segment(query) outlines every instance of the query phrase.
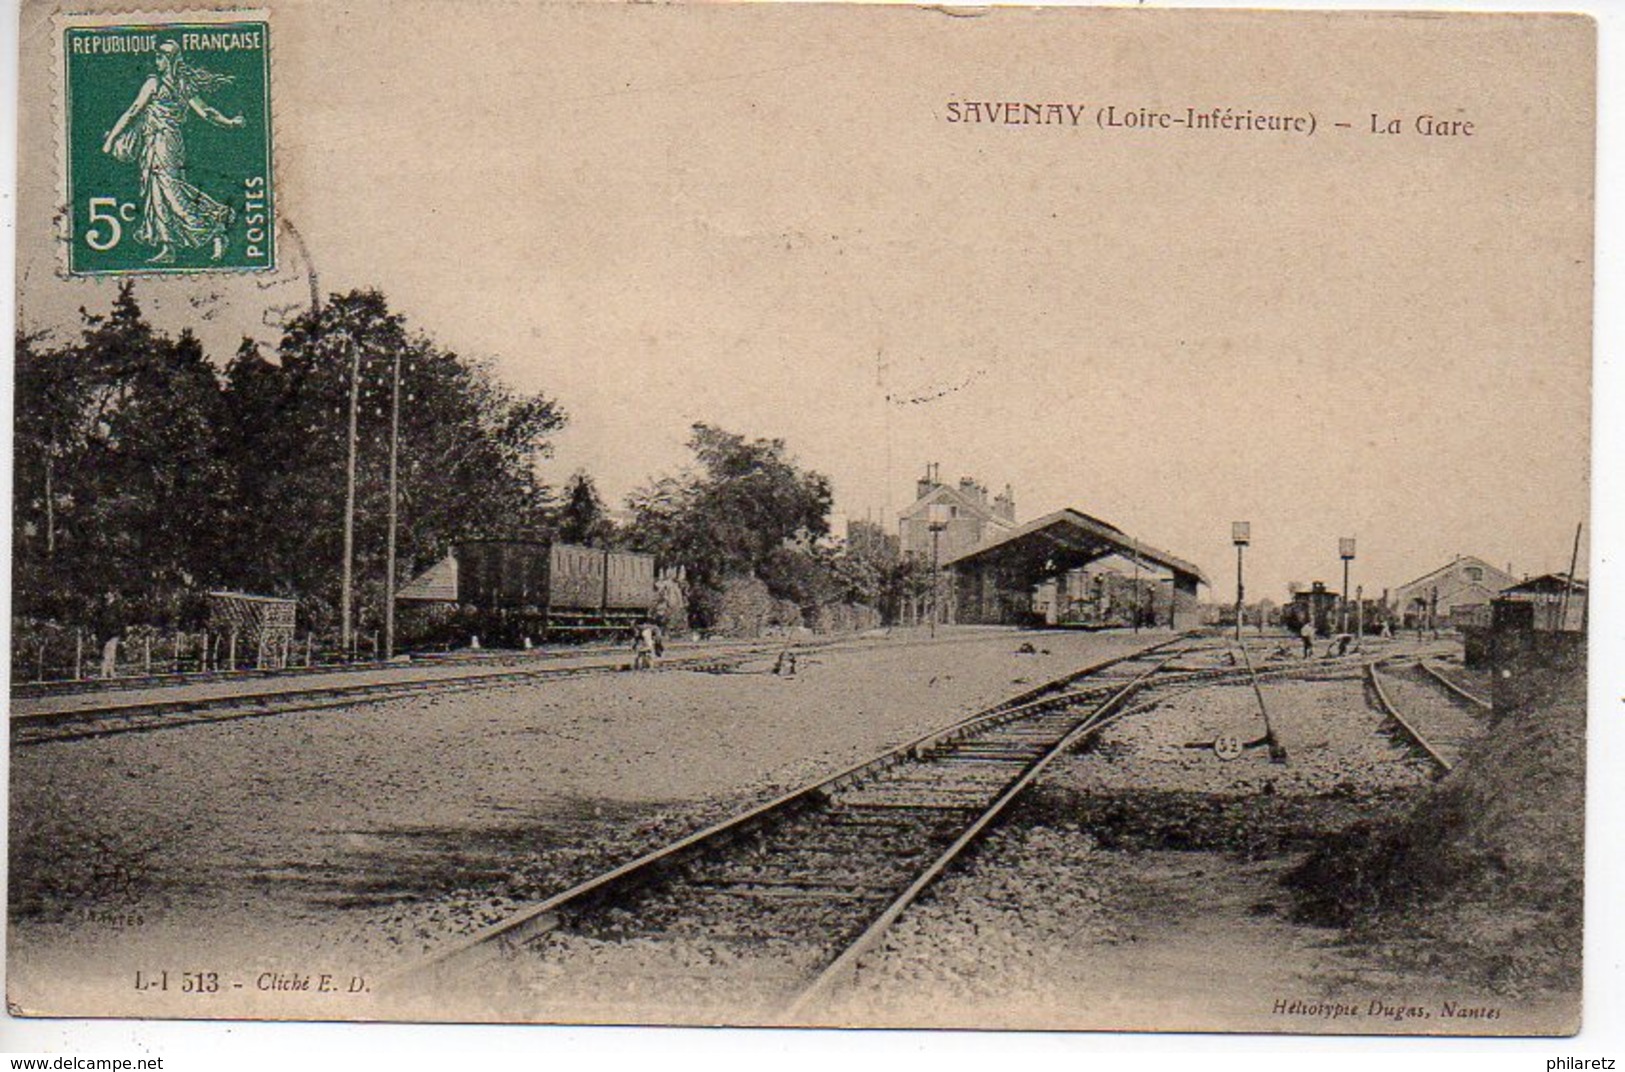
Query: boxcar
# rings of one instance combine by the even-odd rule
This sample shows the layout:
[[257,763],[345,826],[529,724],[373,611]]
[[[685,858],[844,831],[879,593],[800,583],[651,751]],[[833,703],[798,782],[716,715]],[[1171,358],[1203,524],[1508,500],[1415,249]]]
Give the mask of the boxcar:
[[557,542],[483,539],[462,541],[453,548],[458,568],[458,604],[488,621],[487,631],[512,639],[521,635],[540,639],[552,634],[613,631],[632,624],[649,612],[655,601],[654,556],[632,552],[602,550]]
[[520,612],[545,609],[548,603],[548,570],[547,545],[523,541],[499,540],[474,540],[458,544],[454,549],[457,566],[457,600],[461,606],[480,610]]

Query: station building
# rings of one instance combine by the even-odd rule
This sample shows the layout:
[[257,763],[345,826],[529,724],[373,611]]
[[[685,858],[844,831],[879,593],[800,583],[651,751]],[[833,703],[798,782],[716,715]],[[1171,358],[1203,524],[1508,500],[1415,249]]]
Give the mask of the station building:
[[[990,500],[988,489],[977,480],[968,476],[961,477],[956,485],[945,484],[939,479],[940,465],[931,462],[916,485],[916,500],[899,514],[899,544],[902,555],[925,561],[946,561],[971,550],[996,535],[1016,528],[1013,490],[1007,485],[1004,492]],[[933,514],[943,519],[938,530],[931,529]]]
[[1550,573],[1505,588],[1492,602],[1492,622],[1498,622],[1503,629],[1517,629],[1532,632],[1563,632],[1580,633],[1586,631],[1588,586],[1584,579],[1570,579],[1566,573]]
[[1532,699],[1531,686],[1538,686],[1539,676],[1526,674],[1532,668],[1552,669],[1565,666],[1583,673],[1588,617],[1588,582],[1564,573],[1550,573],[1507,587],[1494,598],[1485,612],[1457,625],[1465,640],[1465,659],[1468,666],[1494,669],[1497,710]]
[[1487,607],[1498,593],[1517,583],[1519,579],[1476,556],[1458,556],[1455,560],[1393,590],[1390,604],[1396,617],[1407,627],[1443,623],[1459,616],[1455,612],[1457,607]]
[[1007,530],[995,532],[975,547],[943,558],[944,569],[951,575],[952,619],[965,624],[1071,624],[1105,626],[1134,624],[1185,629],[1199,625],[1198,585],[1210,583],[1200,568],[1126,534],[1114,525],[1076,510],[1064,509]]

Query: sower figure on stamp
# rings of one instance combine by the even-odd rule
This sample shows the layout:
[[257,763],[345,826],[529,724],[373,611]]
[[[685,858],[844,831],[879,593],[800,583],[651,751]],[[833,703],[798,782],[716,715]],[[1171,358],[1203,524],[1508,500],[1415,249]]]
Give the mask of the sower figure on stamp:
[[144,244],[159,247],[148,263],[174,263],[176,244],[186,248],[211,247],[211,259],[220,260],[226,245],[226,229],[233,217],[233,210],[186,181],[186,151],[182,130],[188,111],[221,128],[238,129],[245,125],[244,116],[229,117],[202,101],[200,94],[230,84],[233,79],[187,64],[174,40],[160,43],[155,58],[157,73],[148,77],[132,103],[106,135],[101,150],[121,161],[139,160],[143,218],[135,237]]

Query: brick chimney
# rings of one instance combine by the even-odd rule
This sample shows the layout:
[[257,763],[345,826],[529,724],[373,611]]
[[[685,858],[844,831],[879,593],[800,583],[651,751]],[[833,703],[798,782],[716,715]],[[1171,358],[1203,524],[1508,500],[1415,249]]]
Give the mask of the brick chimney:
[[1007,521],[1014,522],[1015,518],[1015,506],[1012,486],[1007,484],[1003,492],[994,500],[994,514]]
[[963,476],[959,480],[959,489],[962,494],[971,499],[985,505],[986,501],[986,491],[973,477]]
[[938,485],[937,475],[938,471],[938,463],[927,463],[925,474],[917,482],[916,499],[922,499],[932,492]]

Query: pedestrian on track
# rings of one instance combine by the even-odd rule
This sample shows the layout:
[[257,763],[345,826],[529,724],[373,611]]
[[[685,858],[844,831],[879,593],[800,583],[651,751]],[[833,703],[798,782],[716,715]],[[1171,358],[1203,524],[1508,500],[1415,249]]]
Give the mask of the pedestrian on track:
[[658,624],[645,618],[635,627],[633,640],[634,660],[634,669],[652,669],[656,659],[663,654],[663,639]]

